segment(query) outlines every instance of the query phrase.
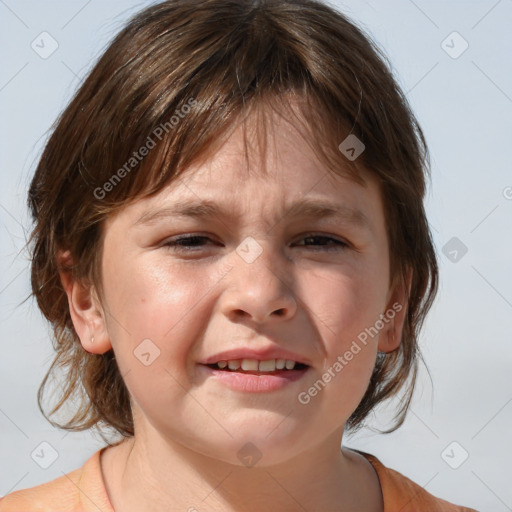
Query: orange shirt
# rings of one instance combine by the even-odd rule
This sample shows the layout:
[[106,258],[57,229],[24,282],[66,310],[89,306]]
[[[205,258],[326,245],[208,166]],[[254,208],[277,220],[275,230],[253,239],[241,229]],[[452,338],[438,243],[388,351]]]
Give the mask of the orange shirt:
[[[44,484],[11,493],[0,500],[0,512],[99,512],[115,512],[110,502],[103,480],[100,463],[100,454],[106,447],[97,452],[85,463],[83,467],[63,476]],[[384,512],[478,512],[473,509],[451,504],[433,496],[418,485],[399,473],[386,467],[375,456],[356,450],[365,456],[377,472],[382,491],[384,504]]]

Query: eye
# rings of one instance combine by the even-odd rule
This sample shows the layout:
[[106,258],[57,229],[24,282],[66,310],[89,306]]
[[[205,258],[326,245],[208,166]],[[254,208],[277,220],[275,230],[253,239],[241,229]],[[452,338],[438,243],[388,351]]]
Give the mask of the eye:
[[[345,242],[328,236],[323,235],[311,234],[306,235],[301,240],[305,242],[312,242],[312,244],[306,243],[302,246],[309,247],[313,247],[315,251],[336,251],[345,249],[349,248],[349,244]],[[301,244],[295,244],[300,246]],[[319,248],[314,248],[316,246]]]
[[[295,243],[294,245],[301,247],[307,247],[312,249],[315,251],[338,251],[351,247],[348,243],[328,236],[315,234],[309,234],[303,237],[300,241],[305,243]],[[169,247],[177,251],[199,251],[207,242],[213,242],[209,237],[201,235],[191,235],[189,236],[181,236],[167,241],[164,246]]]
[[204,245],[202,242],[210,240],[208,237],[199,235],[193,235],[191,236],[179,237],[168,241],[164,244],[165,246],[175,248],[178,250],[183,249],[192,250],[196,250],[193,248],[200,248]]

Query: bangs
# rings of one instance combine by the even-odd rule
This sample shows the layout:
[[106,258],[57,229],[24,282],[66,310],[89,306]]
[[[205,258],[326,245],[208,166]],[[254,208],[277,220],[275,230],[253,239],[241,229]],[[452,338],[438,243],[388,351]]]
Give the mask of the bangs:
[[[271,129],[266,111],[273,111],[293,124],[329,171],[349,177],[363,184],[358,168],[382,160],[379,150],[373,152],[372,145],[387,137],[372,120],[378,118],[379,95],[374,92],[373,76],[356,52],[342,52],[341,47],[361,45],[350,30],[340,38],[339,25],[310,31],[301,18],[309,12],[297,9],[298,20],[291,23],[289,16],[294,14],[268,4],[263,10],[246,3],[220,5],[214,20],[208,2],[203,4],[175,2],[156,6],[130,23],[118,38],[123,38],[123,52],[114,54],[118,45],[116,39],[84,85],[77,98],[81,106],[80,119],[84,132],[91,126],[96,131],[86,133],[87,144],[79,156],[82,175],[98,200],[98,215],[119,207],[140,196],[155,194],[193,163],[212,155],[236,128],[256,111],[258,120],[258,142],[263,141]],[[366,150],[354,163],[338,150],[338,146],[351,133],[365,142]],[[318,40],[319,46],[305,47],[301,42],[311,37]],[[186,23],[191,23],[195,28],[184,31]],[[310,14],[318,17],[319,5]],[[293,4],[287,4],[286,9],[294,11]],[[172,11],[180,8],[180,17]]]
[[[250,164],[250,156],[253,152],[262,156],[266,155],[268,144],[273,142],[276,128],[274,116],[278,116],[291,125],[299,132],[305,145],[310,148],[324,167],[319,170],[319,180],[323,173],[330,173],[353,180],[362,185],[366,185],[361,173],[361,166],[347,159],[338,149],[338,143],[350,133],[346,124],[328,118],[328,112],[320,100],[308,93],[300,97],[296,92],[284,95],[268,95],[264,97],[254,97],[239,104],[230,105],[226,99],[222,108],[210,112],[204,105],[209,103],[210,98],[191,96],[180,105],[171,104],[166,115],[147,124],[144,130],[138,122],[140,134],[135,135],[113,154],[121,156],[126,148],[130,148],[124,158],[120,158],[108,169],[96,176],[95,195],[99,202],[110,213],[138,199],[156,194],[186,172],[189,167],[202,164],[215,155],[237,128],[243,130],[244,156],[248,168],[262,176],[266,175],[264,167]],[[251,143],[252,139],[256,141],[255,149]]]

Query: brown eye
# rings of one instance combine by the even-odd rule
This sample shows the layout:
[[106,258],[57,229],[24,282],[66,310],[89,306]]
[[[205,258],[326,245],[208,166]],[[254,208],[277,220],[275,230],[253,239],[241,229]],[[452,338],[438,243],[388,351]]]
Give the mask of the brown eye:
[[194,250],[194,248],[201,248],[204,244],[203,242],[210,240],[207,236],[192,235],[194,236],[179,237],[168,241],[164,244],[165,246],[180,249],[185,249]]
[[[345,242],[328,236],[311,234],[302,238],[303,241],[307,242],[303,246],[307,247],[311,247],[315,250],[325,250],[329,251],[334,250],[342,250],[350,246]],[[301,244],[295,244],[298,245],[303,245]]]

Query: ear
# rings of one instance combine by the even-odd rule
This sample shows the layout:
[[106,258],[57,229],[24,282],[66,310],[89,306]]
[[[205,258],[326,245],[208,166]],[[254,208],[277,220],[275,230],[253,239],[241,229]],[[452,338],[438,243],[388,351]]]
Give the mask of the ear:
[[396,284],[390,292],[385,312],[383,314],[384,327],[379,334],[378,350],[385,353],[389,353],[399,348],[401,341],[403,329],[407,313],[411,286],[412,284],[412,268],[408,267],[406,274],[405,280],[400,277]]
[[71,256],[70,251],[59,251],[57,258],[61,282],[67,295],[70,313],[75,330],[79,337],[82,346],[87,352],[98,354],[104,353],[112,348],[106,327],[104,312],[99,300],[94,286],[77,279],[74,277],[71,270],[73,262]]

